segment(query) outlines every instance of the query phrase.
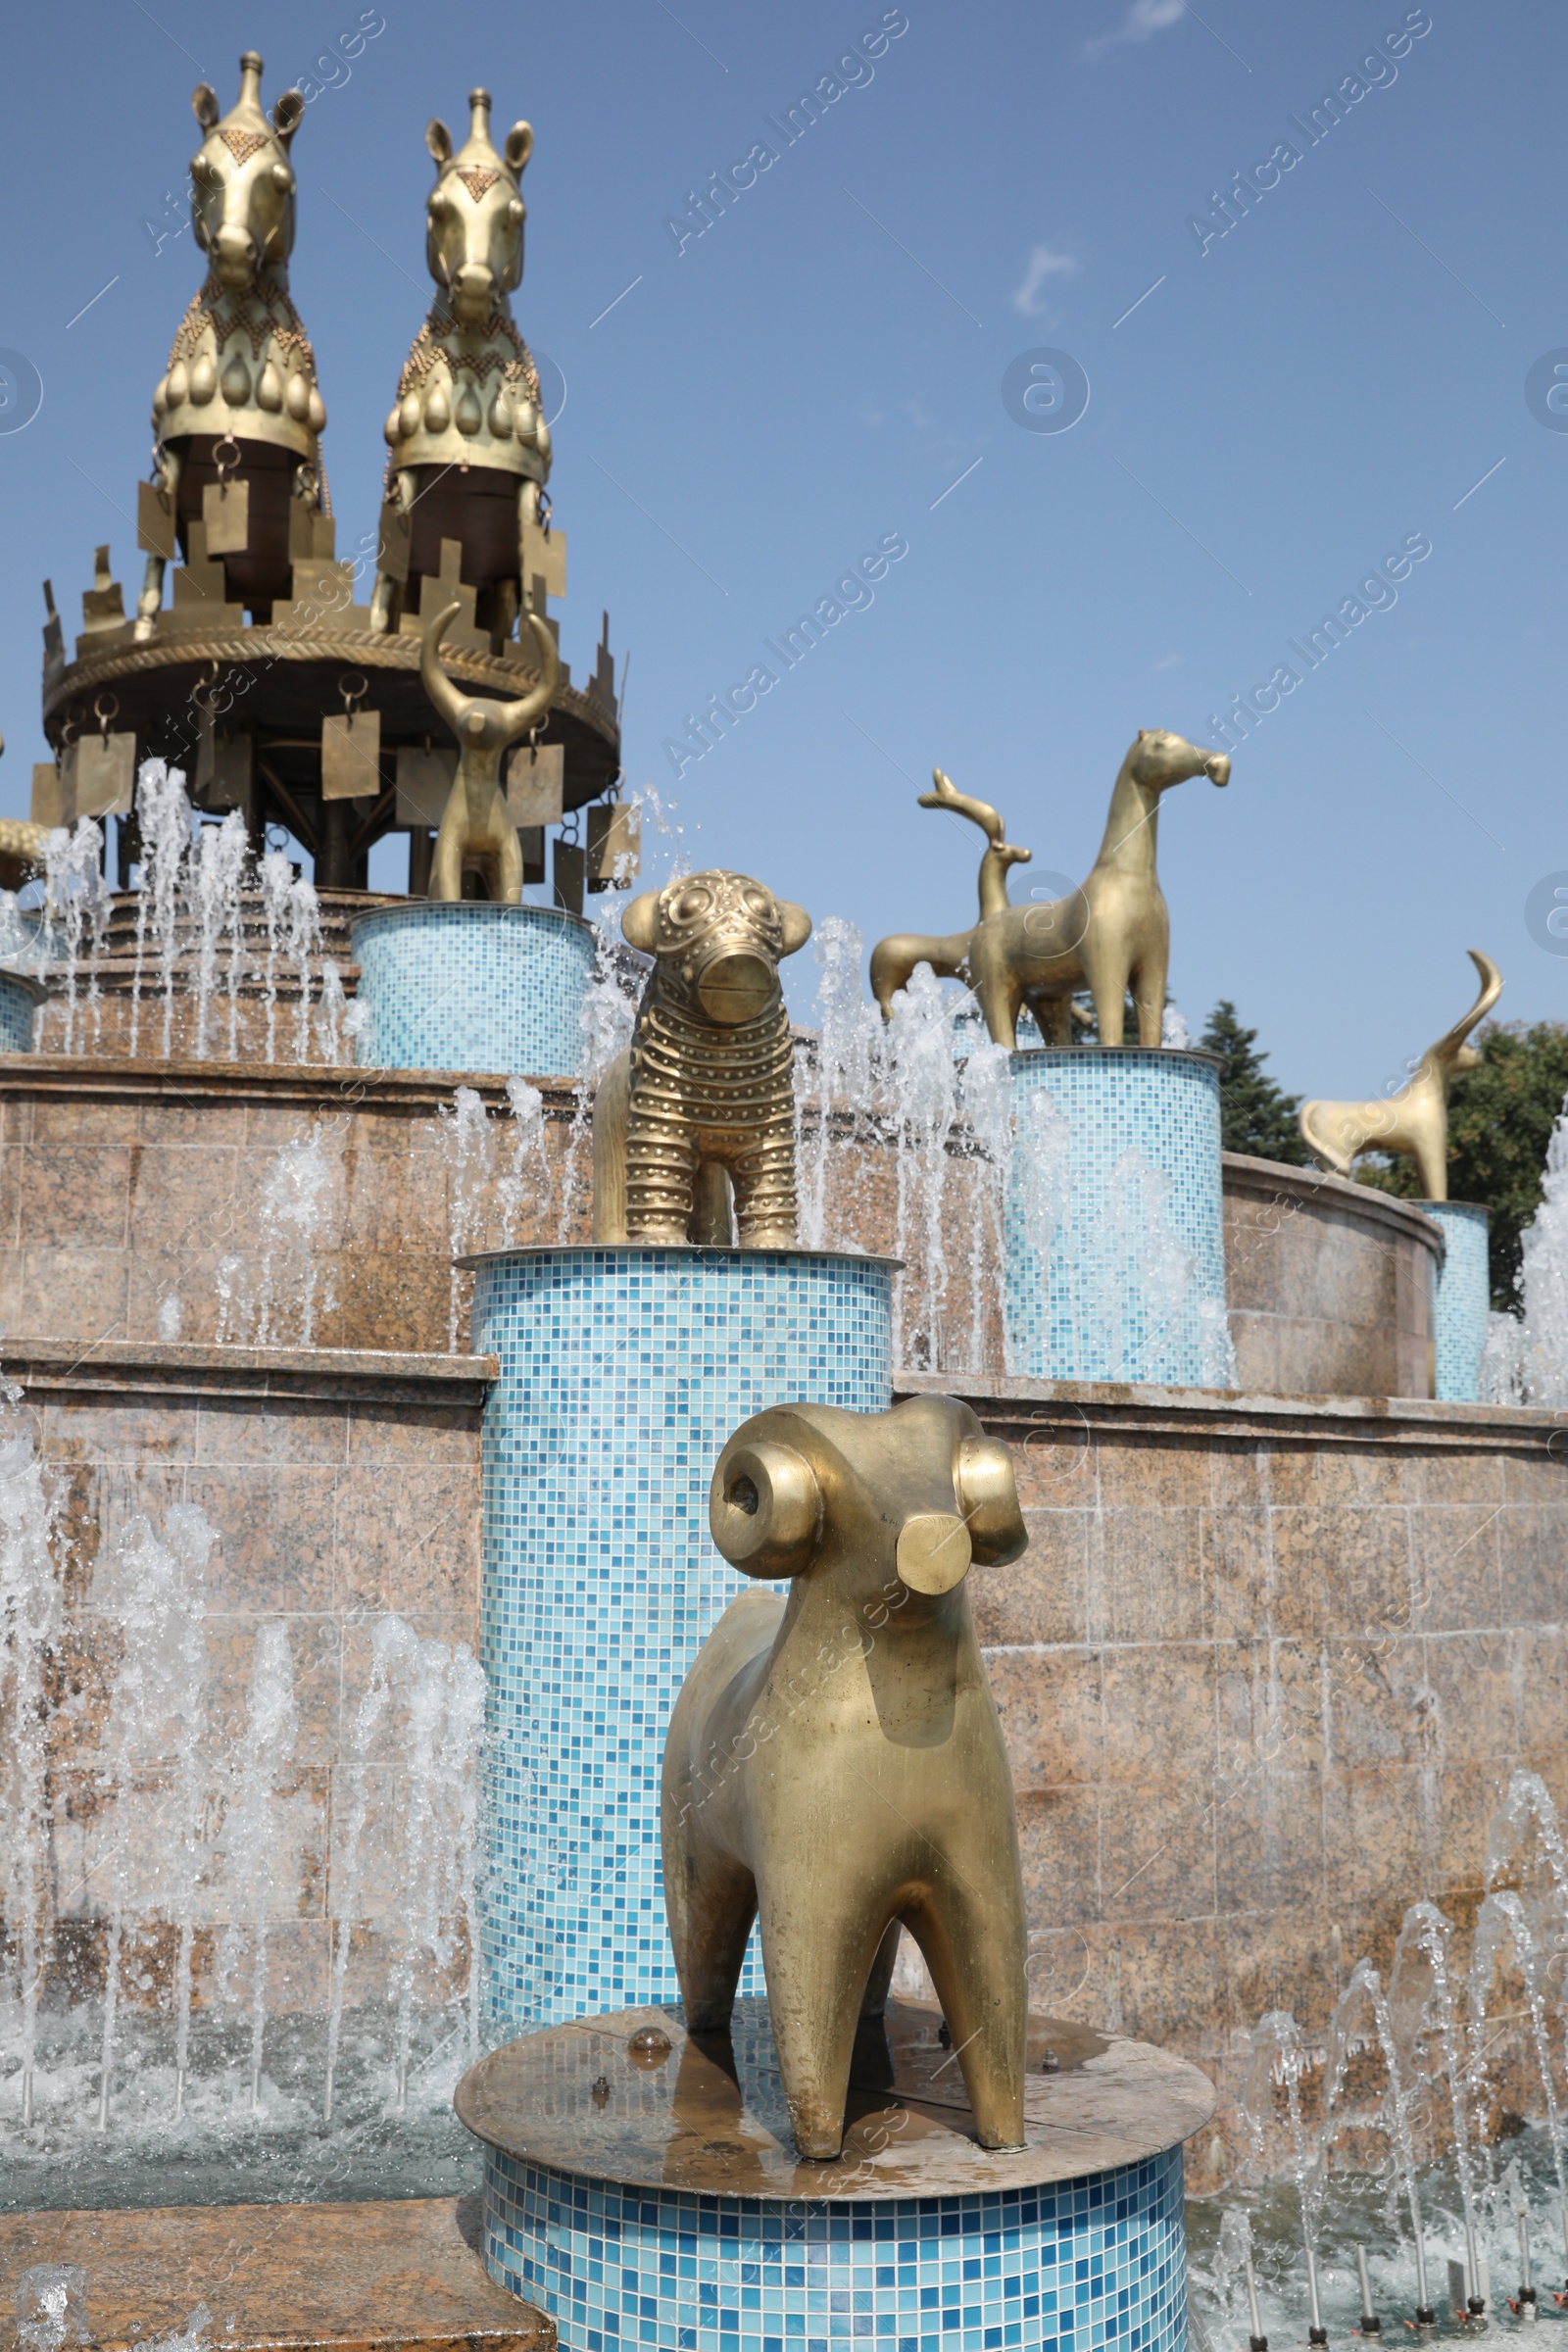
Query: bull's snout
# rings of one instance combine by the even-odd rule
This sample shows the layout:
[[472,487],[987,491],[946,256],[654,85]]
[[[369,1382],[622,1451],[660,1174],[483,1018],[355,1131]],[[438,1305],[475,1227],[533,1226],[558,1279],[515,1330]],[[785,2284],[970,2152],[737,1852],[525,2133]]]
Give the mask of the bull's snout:
[[237,224],[224,221],[216,232],[215,268],[220,282],[229,287],[242,287],[248,285],[255,271],[257,251],[255,237],[249,230]]
[[911,1515],[905,1523],[897,1542],[896,1562],[900,1580],[911,1591],[933,1596],[947,1592],[959,1584],[971,1565],[972,1550],[968,1529],[964,1519],[944,1512]]
[[1232,764],[1229,756],[1222,754],[1212,754],[1204,760],[1203,771],[1215,786],[1225,786],[1229,782]]
[[466,322],[483,322],[494,306],[496,287],[494,272],[485,263],[466,262],[452,275],[451,286],[453,306],[459,318]]
[[740,1025],[757,1017],[767,1008],[777,982],[774,968],[766,957],[753,950],[737,950],[722,952],[708,962],[696,979],[696,994],[705,1013],[714,1022],[728,1026]]

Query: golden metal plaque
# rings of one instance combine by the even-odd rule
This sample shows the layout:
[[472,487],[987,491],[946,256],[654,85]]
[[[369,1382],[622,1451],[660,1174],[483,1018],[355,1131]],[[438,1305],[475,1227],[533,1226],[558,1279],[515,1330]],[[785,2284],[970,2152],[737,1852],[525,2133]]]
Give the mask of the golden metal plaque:
[[358,710],[322,719],[321,791],[323,801],[379,797],[382,787],[379,769],[380,740],[380,715],[376,710]]
[[525,747],[514,751],[508,769],[507,798],[509,812],[516,826],[542,826],[561,822],[564,810],[564,754],[563,745],[555,744],[529,749]]

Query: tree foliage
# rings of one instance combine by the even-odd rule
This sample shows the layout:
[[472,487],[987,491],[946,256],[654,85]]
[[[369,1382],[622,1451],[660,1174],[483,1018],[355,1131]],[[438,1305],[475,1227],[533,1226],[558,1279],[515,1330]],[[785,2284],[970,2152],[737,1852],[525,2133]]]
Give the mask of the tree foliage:
[[1297,1165],[1307,1164],[1310,1156],[1298,1133],[1297,1118],[1300,1098],[1285,1094],[1263,1070],[1267,1055],[1255,1050],[1256,1030],[1241,1026],[1233,1001],[1221,1000],[1216,1005],[1198,1044],[1220,1057],[1221,1143],[1224,1150]]
[[[1448,1102],[1448,1196],[1455,1201],[1484,1205],[1491,1211],[1490,1244],[1493,1303],[1497,1310],[1520,1310],[1520,1239],[1541,1201],[1543,1172],[1552,1128],[1568,1095],[1568,1023],[1545,1020],[1527,1027],[1523,1022],[1489,1022],[1471,1040],[1483,1056],[1482,1067],[1455,1078]],[[1414,1162],[1406,1157],[1367,1156],[1357,1171],[1359,1180],[1397,1197],[1415,1199],[1422,1193]]]

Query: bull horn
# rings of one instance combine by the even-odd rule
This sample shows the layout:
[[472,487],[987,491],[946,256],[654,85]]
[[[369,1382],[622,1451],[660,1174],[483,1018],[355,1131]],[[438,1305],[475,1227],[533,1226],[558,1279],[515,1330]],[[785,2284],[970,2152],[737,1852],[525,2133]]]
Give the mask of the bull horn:
[[1467,951],[1482,982],[1480,993],[1473,1006],[1431,1050],[1435,1057],[1444,1058],[1455,1052],[1496,1003],[1505,984],[1494,962],[1481,951]]

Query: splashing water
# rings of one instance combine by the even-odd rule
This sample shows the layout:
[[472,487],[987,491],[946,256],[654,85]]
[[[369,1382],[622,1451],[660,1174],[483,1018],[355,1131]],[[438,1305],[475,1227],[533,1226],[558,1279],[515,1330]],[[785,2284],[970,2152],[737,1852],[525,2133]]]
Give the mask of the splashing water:
[[251,2006],[250,2101],[252,2112],[259,2110],[267,2010],[267,1944],[274,1904],[292,1898],[295,1871],[276,1798],[276,1783],[293,1756],[299,1731],[292,1653],[286,1626],[273,1622],[262,1625],[257,1637],[244,1732],[235,1768],[235,1788],[223,1834],[223,1849],[234,1879],[243,1891],[251,1922]]
[[[178,2111],[187,2062],[196,1889],[200,1873],[201,1762],[206,1666],[202,1582],[218,1534],[195,1505],[176,1504],[170,1511],[163,1540],[141,1514],[130,1519],[101,1570],[108,1614],[118,1628],[122,1651],[110,1685],[103,1784],[114,1800],[114,1822],[106,1874],[111,1895],[102,2041],[99,2129],[108,2128],[124,1938],[139,1913],[155,1910],[177,1925],[179,1939],[175,1984]],[[134,1790],[167,1782],[170,1792],[159,1801],[137,1803]]]
[[88,2272],[80,2266],[65,2264],[42,2264],[24,2269],[17,2283],[16,2308],[19,2341],[24,2352],[62,2352],[67,2344],[86,2344],[91,2341],[87,2305]]
[[1481,1366],[1482,1396],[1489,1402],[1558,1407],[1568,1405],[1568,1103],[1566,1100],[1552,1129],[1543,1176],[1543,1198],[1533,1220],[1521,1235],[1521,1315],[1490,1314]]
[[917,1368],[938,1366],[943,1360],[943,1314],[948,1285],[944,1205],[948,1153],[957,1106],[956,1072],[953,1050],[951,1002],[926,964],[920,964],[896,999],[885,1044],[885,1068],[898,1130],[896,1252],[902,1259],[917,1258],[923,1277],[922,1318],[906,1324],[906,1282],[903,1273],[895,1279],[893,1318],[895,1360]]
[[452,1104],[440,1106],[440,1141],[447,1167],[449,1248],[452,1259],[449,1296],[449,1351],[457,1351],[462,1295],[462,1270],[456,1261],[477,1244],[495,1171],[495,1140],[482,1097],[472,1088],[459,1087]]
[[295,1017],[295,1056],[300,1063],[309,1060],[311,1037],[311,956],[320,953],[321,935],[318,896],[314,884],[303,876],[291,883],[287,899],[285,949],[294,965],[298,996]]
[[323,1063],[336,1064],[340,1059],[341,1038],[348,1009],[348,1001],[337,965],[325,959],[322,964],[316,1032],[319,1057]]
[[31,2121],[39,2000],[50,1946],[49,1924],[53,1881],[47,1695],[51,1660],[65,1631],[61,1590],[52,1555],[60,1534],[64,1497],[35,1455],[35,1420],[16,1383],[0,1379],[0,1718],[11,1726],[0,1758],[0,1816],[6,1824],[4,1912],[16,1968],[23,2122]]
[[514,1122],[512,1134],[512,1168],[497,1183],[497,1197],[506,1240],[514,1240],[526,1201],[535,1203],[534,1225],[542,1225],[553,1198],[554,1182],[546,1140],[544,1100],[539,1090],[518,1076],[507,1080],[506,1091]]
[[[330,1130],[318,1118],[307,1135],[285,1144],[273,1159],[261,1188],[258,1217],[261,1256],[255,1334],[260,1345],[280,1344],[279,1307],[290,1298],[297,1304],[297,1345],[315,1347],[318,1311],[329,1311],[336,1302],[329,1271],[322,1268],[321,1244],[336,1233],[341,1184],[339,1159],[326,1141]],[[225,1296],[224,1275],[234,1262],[226,1257],[218,1268],[220,1304],[227,1307],[239,1289],[235,1278]]]
[[627,947],[619,933],[619,907],[604,903],[596,912],[594,964],[579,1012],[580,1047],[573,1086],[576,1103],[562,1173],[559,1239],[568,1239],[585,1177],[592,1104],[596,1091],[611,1063],[630,1045],[647,959]]
[[226,931],[232,941],[226,977],[229,1005],[228,1039],[232,1055],[236,1034],[238,990],[244,956],[241,894],[250,851],[245,823],[240,811],[232,809],[219,826],[202,826],[197,840],[193,881],[198,936],[194,1057],[203,1060],[209,1057],[211,1021],[217,984],[220,942]]
[[870,1110],[882,1042],[881,1016],[862,998],[860,980],[863,941],[859,928],[846,918],[829,915],[816,926],[810,946],[820,972],[816,997],[816,1037],[814,1053],[797,1053],[794,1068],[798,1162],[801,1176],[801,1233],[804,1246],[818,1249],[845,1245],[854,1235],[837,1200],[838,1215],[830,1218],[830,1175],[838,1157],[833,1146],[853,1134]]
[[102,827],[84,816],[72,829],[54,828],[47,834],[44,858],[47,902],[63,943],[66,985],[63,1051],[69,1054],[77,1051],[76,1025],[79,978],[85,942],[88,975],[86,1002],[92,1045],[98,1044],[101,999],[97,976],[97,961],[112,902],[102,872],[104,838]]
[[135,1053],[138,1033],[142,948],[149,914],[158,958],[163,1004],[161,1054],[166,1060],[172,1053],[175,964],[178,951],[179,894],[184,862],[189,849],[193,819],[183,773],[156,760],[143,763],[138,782],[137,815],[142,857],[142,890],[138,906],[136,969],[134,978],[130,1052]]
[[270,1064],[276,1059],[277,963],[283,948],[294,877],[291,863],[283,853],[270,850],[261,861],[260,878],[267,942],[263,964],[263,985],[266,1030],[266,1059]]

